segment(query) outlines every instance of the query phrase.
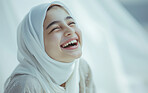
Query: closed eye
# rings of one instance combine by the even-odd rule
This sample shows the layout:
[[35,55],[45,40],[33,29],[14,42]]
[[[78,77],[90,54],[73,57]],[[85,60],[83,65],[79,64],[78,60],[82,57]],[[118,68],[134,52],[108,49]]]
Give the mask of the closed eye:
[[75,22],[71,22],[67,25],[71,26],[77,24]]
[[56,30],[59,30],[60,28],[61,27],[57,27],[53,28],[50,32],[52,32]]

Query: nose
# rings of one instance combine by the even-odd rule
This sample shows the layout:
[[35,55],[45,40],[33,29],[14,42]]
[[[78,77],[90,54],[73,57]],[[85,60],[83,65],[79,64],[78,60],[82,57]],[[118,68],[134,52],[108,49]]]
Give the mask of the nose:
[[67,26],[65,29],[64,36],[69,37],[74,35],[75,31],[75,29],[71,27]]

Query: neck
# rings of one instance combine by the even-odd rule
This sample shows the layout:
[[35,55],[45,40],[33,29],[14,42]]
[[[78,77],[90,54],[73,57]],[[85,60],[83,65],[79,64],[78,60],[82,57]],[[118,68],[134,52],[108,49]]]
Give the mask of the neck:
[[54,60],[49,57],[49,62],[50,63],[46,64],[46,66],[48,70],[47,72],[53,81],[55,83],[61,86],[65,86],[65,84],[64,84],[69,78],[73,72],[77,61],[79,60],[77,59],[76,58],[73,62],[69,63],[64,63]]
[[66,83],[67,82],[64,83],[60,85],[61,87],[65,87]]

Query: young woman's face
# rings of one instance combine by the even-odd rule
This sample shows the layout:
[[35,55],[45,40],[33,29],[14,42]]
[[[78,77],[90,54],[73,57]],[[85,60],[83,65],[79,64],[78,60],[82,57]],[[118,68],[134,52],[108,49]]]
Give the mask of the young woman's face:
[[82,46],[81,36],[81,32],[79,28],[77,26],[74,19],[62,8],[57,6],[55,6],[50,9],[50,10],[47,11],[46,18],[45,18],[43,27],[44,29],[44,42],[45,50],[48,55],[49,56],[54,59],[58,61],[65,62],[71,62],[75,59],[80,57],[82,53],[81,44]]

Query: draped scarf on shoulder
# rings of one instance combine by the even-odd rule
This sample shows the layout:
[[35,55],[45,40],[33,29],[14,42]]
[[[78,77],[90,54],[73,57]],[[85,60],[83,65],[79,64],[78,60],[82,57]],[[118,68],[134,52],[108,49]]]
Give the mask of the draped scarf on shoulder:
[[[9,84],[15,75],[20,74],[25,74],[30,75],[37,79],[40,83],[45,93],[56,93],[64,90],[65,92],[66,93],[79,93],[79,73],[78,69],[79,65],[79,59],[76,59],[72,62],[68,63],[64,63],[57,61],[53,59],[47,55],[44,48],[43,31],[43,25],[46,14],[48,8],[51,4],[55,4],[59,5],[63,7],[71,14],[70,12],[65,5],[60,2],[56,1],[52,2],[43,4],[33,7],[30,11],[25,17],[19,25],[17,32],[17,41],[18,47],[17,56],[18,60],[20,63],[16,68],[9,78],[8,78],[6,84],[5,82],[5,87],[10,86]],[[64,83],[65,81],[66,83],[66,89],[62,88],[64,87],[59,86]]]

